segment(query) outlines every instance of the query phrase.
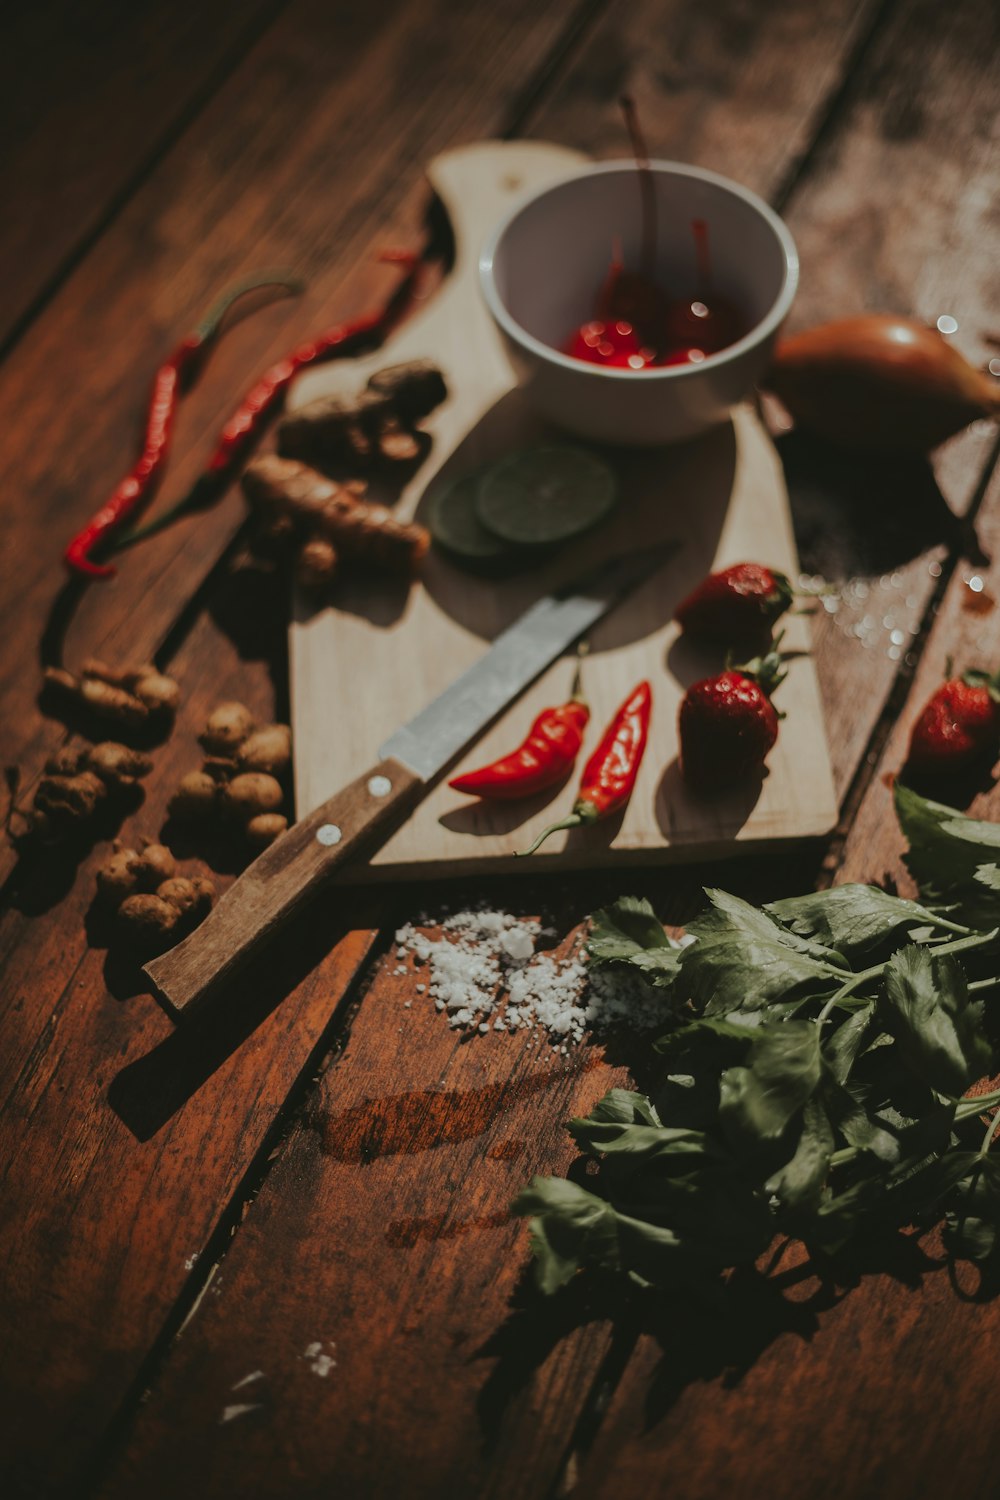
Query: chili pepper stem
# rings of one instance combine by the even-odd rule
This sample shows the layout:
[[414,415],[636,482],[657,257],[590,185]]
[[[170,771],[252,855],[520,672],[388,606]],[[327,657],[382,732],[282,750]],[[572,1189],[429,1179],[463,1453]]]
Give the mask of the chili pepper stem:
[[[222,448],[183,498],[143,526],[121,533],[108,549],[113,553],[123,550],[159,533],[190,512],[214,503],[228,485],[237,461],[242,455],[248,441],[254,438],[271,415],[277,402],[267,402],[256,409],[254,431],[244,435],[229,452]],[[402,266],[405,273],[397,286],[378,313],[362,319],[352,327],[348,337],[319,357],[330,358],[338,354],[355,353],[360,342],[371,342],[374,347],[385,341],[409,307],[416,281],[426,258],[423,253],[387,249],[377,258],[387,263]]]
[[289,296],[299,295],[304,290],[305,282],[288,269],[275,269],[254,274],[231,283],[213,303],[194,331],[203,344],[210,342],[218,333],[226,315],[236,302],[252,291],[264,288],[279,288]]
[[572,813],[568,817],[545,828],[537,837],[528,849],[520,851],[515,851],[515,857],[525,857],[533,854],[550,835],[556,831],[572,829],[582,826],[584,820],[576,813]]

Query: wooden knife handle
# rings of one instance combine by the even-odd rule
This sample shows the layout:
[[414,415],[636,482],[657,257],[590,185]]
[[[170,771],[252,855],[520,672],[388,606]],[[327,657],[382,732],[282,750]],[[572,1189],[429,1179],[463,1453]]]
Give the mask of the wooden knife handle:
[[416,802],[423,784],[417,775],[392,758],[377,764],[302,821],[295,824],[262,853],[233,884],[198,928],[174,948],[143,967],[158,998],[175,1016],[192,1009],[225,980],[275,933],[338,866],[357,855],[360,845],[376,843],[379,831],[384,838],[406,803]]

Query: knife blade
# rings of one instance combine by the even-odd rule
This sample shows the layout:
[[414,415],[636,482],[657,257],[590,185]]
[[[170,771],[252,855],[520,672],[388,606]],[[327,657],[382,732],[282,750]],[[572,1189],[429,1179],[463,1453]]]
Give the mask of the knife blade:
[[277,839],[237,879],[197,929],[175,947],[143,967],[155,995],[170,1013],[178,1017],[202,1002],[268,941],[342,863],[385,840],[403,813],[418,802],[435,776],[542,672],[634,588],[651,577],[679,547],[671,542],[615,559],[585,579],[534,604],[498,637],[486,653],[380,748],[378,762]]

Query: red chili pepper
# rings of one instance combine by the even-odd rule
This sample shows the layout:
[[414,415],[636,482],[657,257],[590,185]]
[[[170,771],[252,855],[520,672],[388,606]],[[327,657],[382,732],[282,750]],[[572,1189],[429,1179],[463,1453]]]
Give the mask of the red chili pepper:
[[647,741],[652,704],[651,687],[643,680],[621,706],[609,724],[597,748],[585,766],[577,799],[569,817],[545,829],[524,854],[532,854],[553,831],[591,825],[625,807],[631,795]]
[[230,307],[247,292],[266,286],[279,286],[296,291],[301,285],[292,278],[270,272],[236,284],[225,291],[194,331],[180,342],[155,375],[146,416],[144,443],[137,462],[88,524],[68,544],[63,557],[71,571],[93,578],[114,576],[115,567],[95,563],[90,555],[124,522],[151,496],[167,460],[177,403],[181,395],[193,386]]
[[579,670],[572,686],[572,699],[560,706],[546,709],[536,717],[525,740],[517,750],[484,767],[456,777],[448,783],[455,790],[490,800],[512,800],[529,796],[561,781],[573,766],[582,744],[584,730],[589,719],[589,709],[579,696]]
[[294,376],[307,366],[334,357],[353,354],[366,344],[379,345],[403,318],[412,300],[424,257],[414,252],[390,251],[381,253],[379,260],[406,266],[406,273],[388,300],[376,311],[336,326],[299,347],[269,369],[250,390],[223,429],[207,467],[184,498],[148,524],[121,537],[117,546],[128,547],[166,528],[184,514],[211,504],[223,491],[231,475],[280,405]]

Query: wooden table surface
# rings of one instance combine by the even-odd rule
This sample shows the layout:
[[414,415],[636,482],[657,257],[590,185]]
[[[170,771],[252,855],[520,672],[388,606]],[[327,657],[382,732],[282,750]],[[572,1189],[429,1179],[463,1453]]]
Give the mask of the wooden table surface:
[[[336,891],[204,1021],[177,1029],[86,928],[102,843],[75,868],[6,858],[1,929],[0,1493],[6,1496],[562,1496],[906,1496],[1000,1493],[994,1472],[1000,1305],[952,1285],[932,1242],[841,1287],[796,1276],[794,1266],[746,1278],[726,1319],[678,1306],[649,1326],[575,1292],[545,1305],[525,1287],[526,1231],[505,1217],[511,1196],[533,1172],[565,1171],[574,1154],[562,1124],[629,1074],[597,1045],[548,1060],[509,1035],[460,1040],[399,970],[392,937],[400,921],[470,889]],[[5,22],[0,245],[0,397],[6,443],[0,695],[3,764],[18,764],[28,789],[66,730],[38,706],[41,655],[161,660],[183,683],[183,708],[125,833],[154,835],[210,705],[237,696],[264,718],[287,713],[283,592],[241,552],[239,494],[129,555],[115,581],[71,600],[61,588],[59,545],[93,509],[129,453],[151,369],[225,281],[262,265],[294,265],[309,279],[305,296],[262,309],[228,335],[181,418],[168,490],[179,494],[198,472],[219,426],[253,375],[304,335],[370,304],[392,281],[371,248],[421,240],[427,207],[420,165],[438,149],[492,135],[545,137],[603,157],[622,153],[617,95],[635,93],[654,155],[696,162],[748,183],[786,215],[804,265],[794,326],[870,308],[957,319],[956,344],[979,364],[996,356],[1000,326],[997,12],[988,0],[715,0],[368,0],[219,0],[207,6],[41,0]],[[971,576],[1000,595],[997,431],[980,424],[921,464],[851,463],[781,437],[804,566],[842,585],[841,607],[819,615],[814,638],[843,818],[828,846],[725,869],[652,872],[641,881],[666,921],[684,921],[709,877],[760,900],[831,881],[901,874],[887,784],[914,713],[952,656],[997,665],[1000,613],[979,610]],[[587,912],[619,888],[611,873],[589,879],[485,884],[473,893],[552,920],[568,946]],[[972,810],[1000,817],[1000,794],[983,792]],[[904,621],[901,647],[881,622],[893,610]]]

